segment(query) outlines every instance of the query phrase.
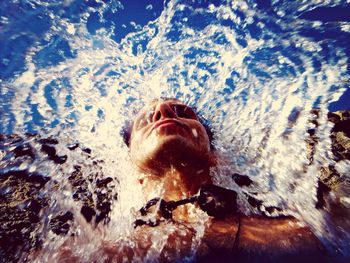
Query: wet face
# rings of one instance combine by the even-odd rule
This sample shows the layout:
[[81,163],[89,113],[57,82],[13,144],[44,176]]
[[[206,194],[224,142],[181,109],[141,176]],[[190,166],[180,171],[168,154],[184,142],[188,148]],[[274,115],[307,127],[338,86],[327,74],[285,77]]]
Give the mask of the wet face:
[[156,101],[145,107],[141,110],[135,119],[132,129],[130,145],[131,158],[142,171],[159,171],[171,167],[184,167],[192,165],[196,163],[199,164],[208,160],[210,153],[210,144],[208,136],[204,127],[199,121],[197,116],[193,109],[177,100],[167,100],[163,101]]

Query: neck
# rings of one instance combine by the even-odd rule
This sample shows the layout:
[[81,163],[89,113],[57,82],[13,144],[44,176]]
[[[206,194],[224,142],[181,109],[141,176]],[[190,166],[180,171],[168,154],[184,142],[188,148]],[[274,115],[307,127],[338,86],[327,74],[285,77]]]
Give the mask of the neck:
[[172,167],[163,172],[163,176],[155,175],[146,175],[143,179],[139,180],[143,187],[146,197],[150,199],[154,197],[148,195],[154,194],[154,190],[158,190],[160,196],[159,197],[167,201],[173,201],[182,199],[187,198],[193,195],[197,194],[201,186],[211,183],[211,180],[209,174],[209,167],[204,167],[195,169],[187,167],[180,170]]
[[[148,201],[149,200],[155,197],[159,197],[167,201],[175,201],[187,198],[198,193],[202,185],[212,183],[209,174],[209,166],[201,169],[181,169],[181,171],[174,168],[171,168],[166,171],[163,176],[155,175],[157,176],[148,175],[139,181],[143,187],[144,193]],[[173,215],[173,220],[180,221],[192,222],[196,221],[196,216],[189,212],[193,209],[193,204],[186,204],[188,205],[183,205],[174,210]]]

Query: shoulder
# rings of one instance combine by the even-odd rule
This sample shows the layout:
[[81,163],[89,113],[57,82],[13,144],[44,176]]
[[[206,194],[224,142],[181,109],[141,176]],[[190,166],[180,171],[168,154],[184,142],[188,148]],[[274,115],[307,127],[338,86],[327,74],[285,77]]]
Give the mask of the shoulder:
[[216,260],[219,255],[224,262],[233,258],[243,261],[253,261],[262,260],[275,262],[282,260],[293,261],[297,260],[302,262],[316,259],[320,262],[327,262],[326,252],[322,244],[309,228],[302,224],[296,219],[292,217],[271,218],[260,216],[245,216],[235,217],[234,216],[219,220],[213,218],[209,221],[200,246],[198,252],[199,261],[208,262],[212,259],[211,254]]
[[230,216],[223,219],[210,218],[207,222],[203,237],[202,237],[196,254],[198,262],[208,262],[217,261],[226,262],[227,258],[232,258],[230,255],[234,246],[238,234],[239,226],[239,216]]
[[202,242],[212,249],[215,249],[227,247],[227,248],[232,247],[235,242],[238,233],[239,225],[239,216],[231,216],[223,219],[210,218],[207,223]]
[[242,256],[258,254],[264,255],[266,257],[295,259],[302,260],[317,259],[324,263],[326,252],[322,244],[319,240],[308,227],[302,224],[296,219],[292,217],[272,218],[257,216],[248,217],[243,215],[240,220],[239,232],[234,249],[235,253]]

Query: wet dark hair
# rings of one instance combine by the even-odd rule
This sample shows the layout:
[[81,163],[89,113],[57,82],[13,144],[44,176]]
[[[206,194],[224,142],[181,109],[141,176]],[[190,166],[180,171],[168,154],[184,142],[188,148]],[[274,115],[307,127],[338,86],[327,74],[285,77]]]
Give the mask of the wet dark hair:
[[134,122],[129,120],[124,123],[120,132],[120,134],[122,137],[125,144],[129,147],[130,145],[131,134],[133,123]]
[[213,150],[214,148],[214,142],[213,144],[214,134],[212,128],[210,125],[209,120],[207,119],[203,116],[199,114],[197,114],[199,122],[202,124],[205,129],[209,139],[210,145],[210,149]]
[[[199,115],[194,107],[195,112],[197,113],[198,121],[202,124],[205,129],[209,139],[211,149],[214,149],[213,138],[214,134],[210,125],[209,121],[205,117],[200,114]],[[127,120],[122,127],[120,134],[122,137],[125,144],[129,147],[130,145],[131,135],[133,123],[133,121],[129,120]],[[164,100],[168,100],[170,99],[166,99]]]

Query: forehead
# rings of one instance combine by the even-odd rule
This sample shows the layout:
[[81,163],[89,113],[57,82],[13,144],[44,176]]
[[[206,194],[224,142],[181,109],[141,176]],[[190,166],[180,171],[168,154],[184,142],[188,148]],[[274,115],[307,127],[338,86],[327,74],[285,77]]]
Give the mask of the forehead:
[[175,104],[186,105],[179,100],[174,98],[169,98],[171,99],[155,99],[151,101],[148,105],[148,107],[152,106],[156,106],[157,104],[166,102],[171,104]]
[[180,101],[181,100],[170,98],[172,99],[155,99],[151,101],[144,106],[140,109],[137,115],[139,115],[153,109],[160,103],[166,102],[171,104],[182,105],[189,106]]

